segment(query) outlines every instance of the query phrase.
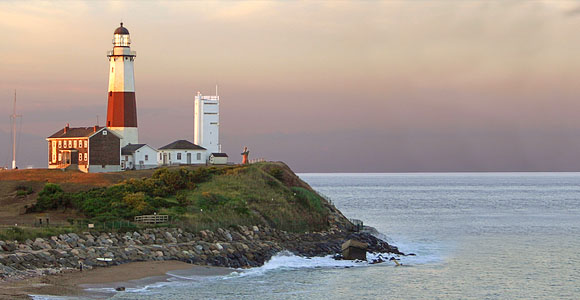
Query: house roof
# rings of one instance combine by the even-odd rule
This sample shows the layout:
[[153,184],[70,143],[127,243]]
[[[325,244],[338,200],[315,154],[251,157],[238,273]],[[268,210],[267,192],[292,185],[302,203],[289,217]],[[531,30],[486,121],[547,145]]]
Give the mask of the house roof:
[[227,157],[229,156],[225,153],[211,153],[211,156],[218,157]]
[[129,155],[133,153],[137,150],[146,145],[147,144],[129,144],[127,145],[121,149],[121,154],[124,155]]
[[187,150],[206,150],[206,149],[202,147],[192,143],[186,140],[178,140],[174,142],[160,148],[158,149],[161,150],[168,150],[172,149]]
[[96,132],[103,128],[104,127],[99,127],[97,126],[95,131],[95,127],[68,127],[65,134],[65,130],[64,128],[58,131],[52,135],[47,138],[53,138],[70,138],[89,137],[92,135]]

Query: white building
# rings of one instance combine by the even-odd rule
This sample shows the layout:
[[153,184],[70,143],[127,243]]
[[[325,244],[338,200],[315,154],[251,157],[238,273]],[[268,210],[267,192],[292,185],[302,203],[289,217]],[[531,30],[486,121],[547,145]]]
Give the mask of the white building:
[[209,156],[208,162],[211,164],[216,165],[224,165],[228,163],[228,155],[225,153],[211,153]]
[[179,140],[159,148],[157,157],[158,165],[182,165],[201,164],[205,164],[207,160],[206,155],[206,149],[190,142],[185,140]]
[[208,153],[217,153],[221,152],[221,146],[219,143],[219,96],[203,96],[199,91],[195,97],[194,106],[194,143],[206,149]]
[[124,170],[129,170],[134,169],[138,170],[143,169],[149,169],[157,167],[158,162],[157,159],[157,150],[145,144],[129,144],[121,149],[121,168]]

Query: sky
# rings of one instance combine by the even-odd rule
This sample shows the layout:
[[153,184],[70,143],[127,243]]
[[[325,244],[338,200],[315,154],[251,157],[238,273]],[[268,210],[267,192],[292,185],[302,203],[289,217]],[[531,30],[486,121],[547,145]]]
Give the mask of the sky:
[[233,162],[240,162],[243,146],[248,146],[251,157],[285,162],[297,172],[432,172],[505,171],[580,171],[580,4],[574,1],[445,1],[168,1],[58,1],[54,2],[0,1],[0,166],[10,166],[11,157],[10,116],[16,88],[18,113],[23,116],[19,124],[18,165],[45,167],[47,162],[46,138],[68,123],[73,126],[91,126],[106,119],[108,72],[107,51],[112,49],[112,33],[122,20],[131,33],[132,50],[136,51],[135,79],[140,141],[157,148],[179,139],[193,140],[193,99],[196,92],[212,95],[219,84],[221,143]]

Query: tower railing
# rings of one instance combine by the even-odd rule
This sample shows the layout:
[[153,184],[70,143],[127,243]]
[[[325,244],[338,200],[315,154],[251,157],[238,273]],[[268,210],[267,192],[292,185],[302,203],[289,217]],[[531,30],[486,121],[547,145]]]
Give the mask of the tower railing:
[[115,56],[131,56],[135,57],[136,55],[136,51],[130,51],[129,54],[114,54],[114,50],[110,50],[106,52],[108,57]]

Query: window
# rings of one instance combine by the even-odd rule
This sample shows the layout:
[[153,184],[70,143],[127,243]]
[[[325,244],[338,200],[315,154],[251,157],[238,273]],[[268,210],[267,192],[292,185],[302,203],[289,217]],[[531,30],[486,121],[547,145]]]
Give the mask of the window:
[[148,161],[148,155],[144,155],[146,156],[144,157],[145,161]]
[[201,153],[197,153],[197,159],[198,161],[201,160]]
[[68,148],[72,148],[72,140],[69,140],[68,143]]
[[128,156],[126,155],[125,157],[125,161],[128,161]]
[[159,152],[160,156],[159,159],[162,160],[162,155],[164,154],[160,153]]
[[61,161],[62,159],[62,155],[60,152],[58,155],[58,161]]
[[62,146],[62,142],[60,139],[58,142],[58,147],[61,148]]
[[168,154],[168,159],[171,160],[171,153]]
[[77,140],[74,140],[74,145],[73,143],[75,149],[76,147],[77,149]]
[[82,161],[83,155],[82,157],[82,153],[79,153],[79,159],[78,157],[79,162]]
[[103,130],[102,134],[105,135],[107,135],[107,131],[105,130]]
[[181,153],[177,153],[177,160],[181,160]]
[[86,139],[84,142],[84,148],[88,148],[88,142]]
[[87,161],[88,160],[88,156],[87,153],[84,153],[84,161]]

